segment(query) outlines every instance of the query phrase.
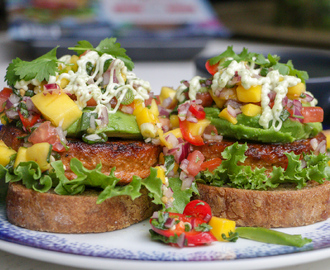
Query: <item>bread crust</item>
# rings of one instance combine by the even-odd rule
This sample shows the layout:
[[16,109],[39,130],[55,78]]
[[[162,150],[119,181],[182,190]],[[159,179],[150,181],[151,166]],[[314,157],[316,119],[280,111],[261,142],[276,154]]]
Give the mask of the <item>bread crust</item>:
[[322,185],[310,180],[307,186],[300,190],[291,185],[286,185],[273,190],[263,191],[248,190],[225,187],[216,187],[198,183],[199,196],[195,196],[195,199],[200,199],[210,204],[213,216],[230,219],[236,221],[236,226],[264,227],[268,228],[285,227],[294,227],[307,225],[328,219],[330,216],[330,181],[325,181]]
[[152,203],[145,188],[141,188],[142,195],[134,200],[127,196],[119,196],[108,199],[100,204],[96,204],[98,193],[96,190],[88,190],[80,195],[57,195],[52,191],[45,193],[41,193],[25,188],[21,183],[10,183],[8,189],[6,201],[6,211],[9,222],[21,227],[32,230],[49,232],[64,233],[94,233],[107,232],[122,229],[139,222],[151,216],[159,207]]

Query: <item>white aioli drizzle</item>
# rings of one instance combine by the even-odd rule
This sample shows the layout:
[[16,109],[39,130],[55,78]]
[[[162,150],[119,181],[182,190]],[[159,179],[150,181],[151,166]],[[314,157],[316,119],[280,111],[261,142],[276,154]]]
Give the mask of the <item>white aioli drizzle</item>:
[[[262,86],[261,97],[261,101],[262,113],[260,117],[259,123],[263,128],[268,129],[269,127],[269,122],[272,121],[272,126],[276,132],[282,127],[282,120],[280,119],[280,115],[283,109],[282,102],[283,98],[287,95],[288,88],[296,85],[302,81],[298,77],[286,75],[287,76],[281,76],[278,70],[271,71],[264,77],[259,75],[260,69],[254,69],[253,66],[249,66],[244,62],[238,62],[233,60],[228,67],[220,70],[214,75],[211,87],[214,94],[218,90],[223,89],[236,73],[241,77],[241,84],[246,90],[253,86],[260,85]],[[276,96],[273,108],[268,107],[270,100],[268,95],[272,91],[276,91]],[[310,106],[315,106],[318,100],[314,99]]]
[[[191,100],[195,100],[197,92],[202,88],[200,82],[200,80],[205,80],[207,79],[199,76],[194,76],[189,82],[189,93],[188,91],[189,99]],[[183,91],[187,89],[187,86],[183,84],[179,86],[177,90],[176,97],[179,100],[177,101],[183,102],[185,98],[185,96],[183,93]]]

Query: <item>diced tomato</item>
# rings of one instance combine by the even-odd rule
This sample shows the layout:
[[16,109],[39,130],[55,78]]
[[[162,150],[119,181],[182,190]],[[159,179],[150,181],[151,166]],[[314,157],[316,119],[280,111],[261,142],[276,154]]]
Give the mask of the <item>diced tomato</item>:
[[190,143],[197,146],[204,145],[204,143],[203,139],[200,135],[194,136],[191,133],[189,129],[189,123],[187,120],[183,121],[180,120],[179,123],[181,132],[184,139]]
[[195,176],[201,171],[201,166],[205,158],[203,154],[198,150],[196,150],[189,154],[187,158],[189,162],[187,168],[187,170],[190,175]]
[[97,106],[97,103],[94,98],[91,98],[91,99],[87,101],[86,105],[92,107]]
[[205,119],[206,113],[205,114],[203,106],[196,104],[191,104],[189,108],[189,110],[196,118],[202,120],[200,119]]
[[322,108],[320,107],[302,107],[302,115],[304,116],[303,123],[319,122],[323,122],[324,116],[324,112]]
[[[216,239],[210,231],[197,231],[196,228],[200,225],[206,223],[205,220],[195,217],[190,217],[183,214],[169,212],[169,218],[174,219],[179,222],[174,225],[174,230],[173,228],[169,229],[165,228],[156,228],[153,224],[154,217],[150,219],[150,223],[153,231],[157,233],[166,237],[167,238],[175,236],[175,235],[180,236],[184,233],[185,239],[183,246],[193,246],[204,245],[213,242],[217,241]],[[190,229],[191,230],[187,231],[185,224],[190,224]],[[169,243],[174,246],[178,246],[178,243]]]
[[28,139],[28,141],[34,144],[43,142],[47,142],[53,146],[53,150],[59,152],[64,152],[65,148],[62,144],[59,137],[58,133],[55,127],[51,126],[51,125],[50,121],[44,121],[38,128],[32,132]]
[[24,127],[29,130],[31,126],[32,127],[40,118],[40,114],[35,114],[37,113],[32,114],[32,112],[29,117],[25,118],[21,113],[20,110],[18,113],[21,121]]
[[211,208],[207,203],[201,200],[192,200],[194,201],[190,201],[186,206],[183,212],[184,215],[195,217],[202,219],[206,222],[209,222],[212,217],[212,213]]
[[214,75],[218,70],[218,63],[217,63],[213,65],[210,64],[209,60],[208,60],[205,65],[206,68],[208,72],[212,75]]
[[0,93],[0,112],[3,112],[7,99],[9,98],[12,93],[12,89],[10,88],[4,87],[2,91]]
[[214,102],[212,96],[211,97],[210,93],[206,92],[204,93],[197,93],[196,96],[196,100],[200,100],[203,102],[200,105],[204,107],[208,107],[212,106],[213,102]]
[[149,97],[149,99],[145,100],[145,106],[150,106],[153,99],[155,99],[157,105],[158,105],[160,104],[159,95],[156,95]]
[[209,160],[202,163],[201,167],[201,171],[202,169],[203,171],[207,169],[211,172],[219,166],[222,162],[223,161],[219,158],[213,158]]

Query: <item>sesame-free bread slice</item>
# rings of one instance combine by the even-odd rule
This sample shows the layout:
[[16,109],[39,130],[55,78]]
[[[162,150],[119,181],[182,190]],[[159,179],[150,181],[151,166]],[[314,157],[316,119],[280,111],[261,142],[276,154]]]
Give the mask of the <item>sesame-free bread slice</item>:
[[119,196],[108,199],[100,204],[96,204],[98,194],[100,193],[95,190],[87,190],[83,193],[79,195],[58,195],[52,191],[45,193],[40,193],[25,187],[19,183],[10,183],[8,189],[6,200],[6,211],[8,220],[15,225],[32,230],[49,232],[64,233],[95,233],[112,231],[122,229],[146,219],[151,216],[153,212],[159,207],[152,203],[148,195],[147,189],[143,188],[141,190],[142,195],[134,200],[127,196]]
[[330,215],[330,181],[325,181],[322,185],[310,180],[307,186],[300,190],[291,185],[286,185],[273,190],[263,191],[248,190],[225,187],[216,187],[198,183],[199,196],[195,197],[202,200],[210,204],[214,216],[230,219],[236,221],[236,226],[245,226],[273,228],[280,227],[291,227],[302,226],[311,224],[328,219]]

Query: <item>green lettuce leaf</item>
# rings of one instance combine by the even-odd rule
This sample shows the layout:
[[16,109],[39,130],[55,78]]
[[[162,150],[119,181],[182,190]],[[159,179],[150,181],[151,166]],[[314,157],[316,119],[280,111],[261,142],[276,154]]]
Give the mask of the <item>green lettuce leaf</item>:
[[295,185],[298,190],[305,187],[308,181],[313,180],[321,184],[326,180],[330,180],[330,170],[328,165],[329,157],[325,154],[313,155],[315,154],[304,154],[303,159],[305,164],[303,167],[299,155],[295,155],[293,152],[285,153],[288,159],[288,165],[285,170],[281,167],[273,167],[273,170],[268,176],[265,172],[265,168],[255,168],[253,171],[250,166],[239,165],[239,163],[244,161],[246,159],[245,152],[248,148],[247,144],[239,144],[237,142],[226,148],[222,154],[223,158],[225,159],[218,168],[211,173],[209,171],[201,172],[198,176],[196,180],[200,182],[216,186],[222,186],[227,185],[231,187],[243,189],[264,190],[275,188],[282,184],[290,183]]

